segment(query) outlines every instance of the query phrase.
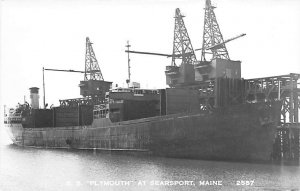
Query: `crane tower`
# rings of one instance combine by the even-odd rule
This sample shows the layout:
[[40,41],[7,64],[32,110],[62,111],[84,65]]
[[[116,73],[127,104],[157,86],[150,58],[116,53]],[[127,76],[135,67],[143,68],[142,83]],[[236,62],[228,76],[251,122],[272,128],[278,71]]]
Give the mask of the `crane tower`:
[[[206,55],[210,54],[212,55],[212,59],[216,58],[220,58],[224,59],[229,60],[229,55],[224,42],[223,37],[218,24],[214,11],[215,7],[211,5],[211,0],[206,0],[205,9],[204,23],[203,34],[202,50],[201,55],[201,61],[206,61]],[[216,47],[209,49],[207,48],[220,44],[218,47]]]
[[166,77],[166,83],[171,87],[184,85],[189,84],[194,82],[194,65],[197,61],[191,41],[184,23],[183,18],[184,17],[181,13],[178,7],[175,11],[175,23],[174,32],[173,49],[172,60],[171,65],[167,66],[165,71]]
[[85,71],[84,80],[104,80],[97,60],[94,52],[93,49],[92,44],[94,44],[90,42],[89,37],[86,37],[86,46],[85,63]]
[[176,67],[176,61],[181,61],[181,63],[188,64],[193,64],[197,61],[194,51],[193,47],[186,28],[183,19],[185,16],[182,15],[179,8],[177,8],[175,12],[175,26],[174,31],[173,50],[173,54],[171,55],[181,55],[181,57],[178,57],[172,56],[172,61],[171,65]]
[[211,5],[211,0],[206,0],[205,5],[204,26],[203,31],[202,48],[197,50],[201,50],[201,61],[194,65],[195,73],[195,81],[205,81],[214,79],[219,78],[226,78],[241,79],[241,61],[234,61],[230,59],[227,49],[225,44],[240,37],[245,36],[245,34],[242,34],[233,38],[224,41],[223,37],[218,24],[214,11],[215,7]]
[[112,82],[104,81],[104,79],[99,66],[91,43],[88,37],[86,37],[86,45],[85,62],[84,81],[80,81],[79,88],[80,86],[80,94],[85,97],[90,97],[93,101],[93,103],[96,103],[100,101],[105,99],[105,93],[108,92],[111,87]]
[[[84,74],[84,80],[80,82],[79,86],[80,88],[80,93],[84,98],[79,98],[59,100],[61,107],[77,107],[81,105],[97,105],[102,104],[105,99],[106,92],[111,88],[112,82],[104,81],[100,68],[90,41],[88,37],[86,37],[86,41],[85,64],[85,71],[72,70],[54,69],[49,69],[43,68],[43,79],[44,93],[45,91],[44,76],[44,71],[52,71],[82,73]],[[44,107],[46,107],[45,104],[45,93],[44,94]]]

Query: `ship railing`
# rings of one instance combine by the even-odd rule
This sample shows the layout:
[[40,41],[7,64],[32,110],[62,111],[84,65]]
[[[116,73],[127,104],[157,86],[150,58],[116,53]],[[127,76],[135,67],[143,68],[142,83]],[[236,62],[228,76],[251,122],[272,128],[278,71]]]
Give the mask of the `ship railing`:
[[287,90],[296,89],[298,88],[299,80],[299,74],[288,74],[290,75],[276,76],[263,78],[251,79],[247,79],[246,82],[247,82],[246,87],[249,93],[250,92],[261,92],[270,91],[275,92],[279,90],[279,88],[282,90]]
[[107,118],[108,110],[107,105],[105,104],[102,104],[98,105],[94,105],[93,114],[93,118],[96,119],[103,118]]
[[124,103],[124,100],[113,100],[109,103]]
[[7,124],[8,122],[9,121],[7,116],[4,116],[4,124]]
[[246,90],[247,94],[262,94],[269,95],[271,93],[276,93],[281,92],[281,93],[283,92],[288,93],[294,91],[298,91],[299,94],[300,90],[299,88],[298,88],[294,90],[293,91],[290,87],[284,86],[286,87],[280,87],[280,91],[278,87],[268,88],[251,89]]
[[106,108],[106,104],[100,104],[98,105],[94,105],[94,110],[98,110],[105,109]]
[[295,123],[288,122],[290,123],[285,122],[287,123],[282,123],[276,128],[299,128],[300,130],[300,123],[294,122]]
[[114,88],[116,89],[112,89],[109,91],[114,92],[130,92],[133,90],[130,88]]
[[10,123],[21,123],[22,121],[22,117],[20,116],[15,116],[11,117],[6,117],[4,118],[4,122],[5,124]]
[[94,111],[93,115],[93,119],[97,119],[106,118],[108,117],[107,113],[108,115],[108,110],[102,110],[98,111]]
[[107,101],[103,100],[100,98],[84,97],[86,98],[77,98],[71,99],[59,100],[61,108],[62,107],[76,106],[83,105],[87,105],[102,104],[106,102]]
[[119,100],[109,99],[110,100],[106,103],[109,104],[120,103],[124,103],[124,101],[123,100]]
[[22,115],[23,114],[19,113],[13,112],[15,113],[11,113],[7,116],[12,117],[21,117]]
[[132,88],[117,88],[115,89],[114,89],[109,90],[113,93],[127,93],[142,94],[159,94],[159,90],[155,89],[148,89]]
[[177,76],[179,73],[179,67],[177,66],[169,65],[171,66],[166,66],[166,70],[165,71],[166,75],[175,76]]

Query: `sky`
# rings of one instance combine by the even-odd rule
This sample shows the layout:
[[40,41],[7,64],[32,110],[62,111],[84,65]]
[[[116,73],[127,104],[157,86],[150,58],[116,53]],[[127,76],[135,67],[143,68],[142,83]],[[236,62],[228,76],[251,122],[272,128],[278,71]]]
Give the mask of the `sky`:
[[[93,43],[93,48],[99,63],[104,79],[120,86],[126,86],[127,72],[127,55],[124,51],[126,43],[129,39],[131,50],[155,52],[168,54],[172,53],[175,8],[179,8],[185,16],[184,21],[194,48],[200,48],[202,44],[203,25],[205,0],[59,0],[0,0],[0,106],[14,107],[18,102],[22,103],[24,99],[29,100],[29,88],[35,86],[40,88],[40,106],[42,102],[42,68],[84,70],[85,48],[85,39],[87,35]],[[212,4],[216,6],[215,12],[224,40],[245,32],[246,36],[228,43],[227,49],[232,60],[240,60],[242,64],[242,77],[246,79],[296,73],[300,73],[300,0],[212,0]],[[131,54],[131,65],[132,81],[140,82],[143,88],[165,88],[165,66],[171,64],[171,59],[163,57]],[[83,74],[45,71],[46,103],[58,105],[58,99],[80,98],[78,83],[83,79]],[[195,54],[200,59],[200,51]]]

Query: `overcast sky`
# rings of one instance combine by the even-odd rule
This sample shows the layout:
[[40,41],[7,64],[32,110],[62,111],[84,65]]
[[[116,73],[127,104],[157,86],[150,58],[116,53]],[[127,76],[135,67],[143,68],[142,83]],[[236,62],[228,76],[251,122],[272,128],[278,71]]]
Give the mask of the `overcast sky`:
[[[114,82],[122,86],[126,85],[125,81],[127,77],[127,56],[124,51],[127,39],[129,40],[133,50],[163,53],[171,53],[173,37],[175,8],[179,8],[185,16],[184,20],[194,48],[200,48],[202,43],[204,11],[205,0],[59,0],[2,0],[0,5],[0,29],[1,46],[0,79],[1,105],[15,106],[19,102],[23,102],[24,94],[29,101],[28,88],[35,86],[42,88],[42,67],[60,69],[84,70],[85,48],[85,39],[88,35],[93,43],[93,47],[105,80]],[[215,12],[223,37],[227,39],[245,32],[246,36],[226,44],[231,60],[242,60],[242,77],[247,78],[263,77],[293,73],[300,73],[300,1],[296,0],[212,0],[212,4],[216,6]],[[132,81],[140,82],[143,88],[166,88],[164,74],[165,66],[171,63],[170,58],[131,54]],[[82,74],[73,73],[45,72],[46,86],[46,101],[49,105],[53,103],[57,105],[59,99],[76,98],[80,97],[78,84],[83,78]],[[197,57],[199,60],[201,54],[197,53]],[[41,96],[40,103],[42,103],[42,93]]]

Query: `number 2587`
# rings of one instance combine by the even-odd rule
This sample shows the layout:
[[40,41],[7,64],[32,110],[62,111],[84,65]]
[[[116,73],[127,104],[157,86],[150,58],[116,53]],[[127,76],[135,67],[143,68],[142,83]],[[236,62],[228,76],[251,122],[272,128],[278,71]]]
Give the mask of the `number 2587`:
[[254,180],[238,180],[240,181],[236,181],[236,185],[239,186],[252,186],[254,184]]

